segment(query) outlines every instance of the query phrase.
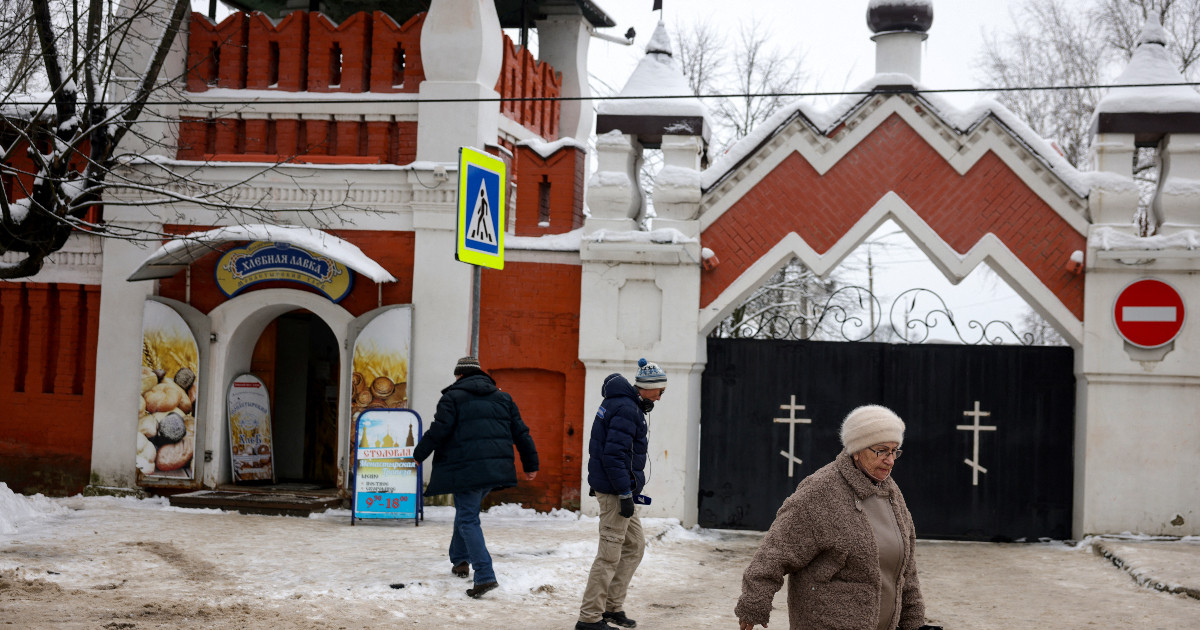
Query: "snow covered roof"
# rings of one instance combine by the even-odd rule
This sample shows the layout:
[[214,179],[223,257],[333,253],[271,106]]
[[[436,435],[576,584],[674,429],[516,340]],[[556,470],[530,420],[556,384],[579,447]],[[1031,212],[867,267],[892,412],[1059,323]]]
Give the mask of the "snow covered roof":
[[707,117],[707,107],[695,96],[673,57],[669,38],[664,24],[659,22],[646,48],[646,53],[620,92],[620,97],[639,97],[666,96],[672,98],[633,98],[602,101],[597,108],[598,116],[674,116]]
[[225,227],[207,231],[191,233],[169,241],[145,259],[126,280],[133,281],[170,277],[196,260],[214,251],[216,244],[234,241],[264,241],[285,242],[328,257],[377,282],[394,282],[398,280],[353,244],[323,231],[305,227],[253,224]]
[[[1147,18],[1128,65],[1113,83],[1119,85],[1137,85],[1188,82],[1169,58],[1166,49],[1168,34],[1161,25],[1158,14],[1153,12]],[[1096,113],[1200,113],[1200,94],[1189,85],[1161,86],[1112,89],[1098,104]]]
[[529,237],[509,235],[505,237],[506,249],[534,251],[580,251],[583,242],[617,242],[671,244],[699,242],[697,238],[687,236],[679,230],[672,228],[660,228],[647,231],[639,230],[600,230],[584,235],[584,228],[578,228],[569,232],[535,237]]
[[528,139],[517,142],[515,146],[523,146],[531,149],[543,158],[548,158],[556,152],[565,147],[573,147],[581,150],[586,153],[588,149],[587,145],[571,137],[567,137],[551,142],[546,142],[540,139]]
[[852,93],[827,110],[819,110],[801,99],[784,107],[733,146],[701,174],[702,189],[706,191],[713,189],[756,151],[796,119],[800,119],[822,136],[829,136],[871,98],[875,92],[886,92],[895,86],[903,86],[906,93],[911,88],[936,116],[962,134],[968,134],[986,119],[990,118],[1000,123],[1046,167],[1079,196],[1086,196],[1095,183],[1089,173],[1081,173],[1054,148],[1050,141],[1042,137],[1009,109],[995,100],[985,99],[963,111],[935,94],[921,93],[924,87],[905,74],[880,73],[851,90]]

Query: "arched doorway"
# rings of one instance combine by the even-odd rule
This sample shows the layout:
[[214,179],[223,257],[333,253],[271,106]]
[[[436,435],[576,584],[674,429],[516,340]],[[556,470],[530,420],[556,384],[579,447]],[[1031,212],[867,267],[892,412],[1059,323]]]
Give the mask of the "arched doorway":
[[309,311],[301,309],[280,315],[265,328],[255,344],[250,371],[266,384],[272,401],[272,428],[275,453],[275,476],[278,483],[296,483],[321,487],[335,487],[337,482],[338,406],[340,365],[338,343],[333,331],[321,318]]

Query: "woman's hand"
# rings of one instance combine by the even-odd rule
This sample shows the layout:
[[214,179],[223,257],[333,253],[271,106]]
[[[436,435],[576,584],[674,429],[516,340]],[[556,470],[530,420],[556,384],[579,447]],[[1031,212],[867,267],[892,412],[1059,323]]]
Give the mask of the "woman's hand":
[[[739,620],[739,630],[753,630],[756,624],[751,623],[741,620]],[[767,628],[767,624],[762,624],[763,629]]]

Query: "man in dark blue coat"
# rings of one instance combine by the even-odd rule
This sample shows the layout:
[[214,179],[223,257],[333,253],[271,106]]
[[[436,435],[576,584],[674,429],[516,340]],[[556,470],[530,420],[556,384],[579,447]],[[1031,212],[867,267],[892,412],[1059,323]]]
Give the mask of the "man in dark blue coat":
[[486,547],[479,516],[482,501],[489,491],[517,486],[513,449],[514,443],[519,453],[526,480],[533,480],[539,467],[535,444],[512,398],[497,387],[493,379],[481,369],[476,357],[465,357],[459,360],[454,370],[456,382],[443,389],[432,424],[413,451],[414,460],[423,461],[434,451],[432,474],[424,496],[453,493],[455,509],[454,527],[449,552],[453,575],[468,578],[471,566],[475,569],[474,586],[465,592],[475,599],[498,586],[490,555]]
[[624,602],[630,581],[643,556],[645,544],[641,523],[635,512],[635,497],[647,501],[641,494],[646,482],[645,469],[648,452],[648,427],[646,415],[660,398],[667,384],[666,373],[642,357],[633,386],[620,374],[615,373],[605,378],[601,392],[604,398],[593,421],[589,445],[588,482],[600,505],[599,546],[584,593],[576,630],[611,630],[610,622],[626,628],[636,627],[636,622],[624,613]]

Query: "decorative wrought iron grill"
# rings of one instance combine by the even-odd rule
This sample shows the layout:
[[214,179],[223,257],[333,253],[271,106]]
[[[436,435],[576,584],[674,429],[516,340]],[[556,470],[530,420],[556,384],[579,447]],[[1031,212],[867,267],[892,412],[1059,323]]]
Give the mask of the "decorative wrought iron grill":
[[[926,343],[936,330],[940,335],[935,341],[952,343],[950,331],[959,343],[969,345],[1035,345],[1036,339],[1032,333],[1018,332],[1011,322],[1000,320],[981,321],[956,317],[940,295],[929,289],[913,288],[900,293],[890,305],[886,322],[882,319],[883,310],[877,297],[864,287],[850,285],[834,291],[821,306],[781,304],[744,319],[728,318],[716,327],[709,337],[790,340],[829,340],[862,341],[882,337],[882,340],[913,344]],[[884,335],[876,334],[889,329],[891,333]]]

